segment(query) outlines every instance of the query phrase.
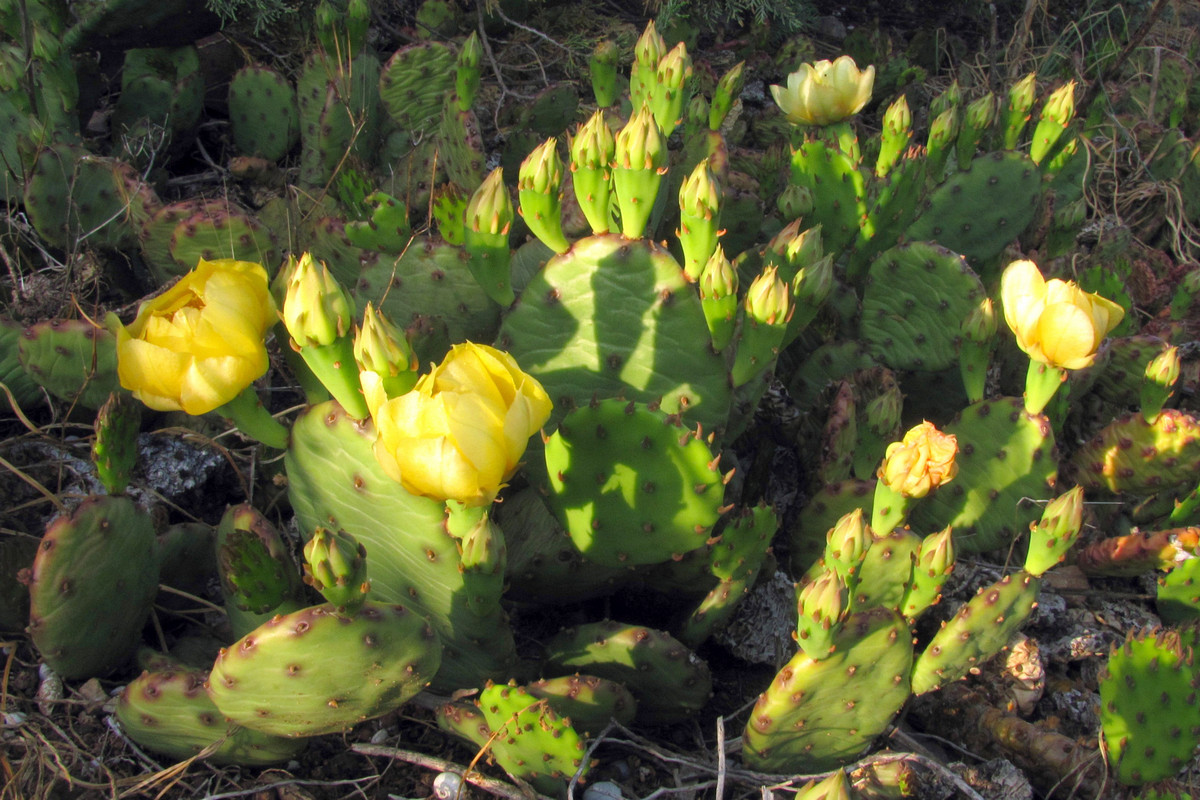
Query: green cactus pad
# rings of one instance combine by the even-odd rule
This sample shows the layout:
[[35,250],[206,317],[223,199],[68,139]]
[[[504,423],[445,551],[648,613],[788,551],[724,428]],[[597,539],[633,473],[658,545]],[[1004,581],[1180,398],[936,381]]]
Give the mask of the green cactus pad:
[[610,567],[660,563],[705,545],[722,503],[723,487],[717,460],[704,442],[684,428],[678,417],[630,402],[605,400],[570,411],[544,445],[546,468],[550,486],[549,504],[580,551],[589,559]]
[[400,127],[415,136],[433,129],[440,120],[446,96],[453,92],[456,78],[456,56],[450,47],[440,43],[424,42],[401,48],[388,61],[381,71],[379,81],[379,96],[385,110]]
[[299,141],[299,116],[296,92],[287,79],[271,68],[261,65],[249,65],[236,72],[229,83],[229,117],[231,134],[237,149],[245,155],[259,156],[274,161],[282,159]]
[[587,768],[583,761],[585,750],[583,742],[571,723],[554,710],[551,704],[514,685],[489,685],[481,693],[477,703],[488,726],[496,735],[491,741],[491,754],[499,765],[512,776],[528,782],[539,792],[554,796],[563,793],[572,777],[581,770],[586,776]]
[[141,229],[142,251],[154,276],[163,282],[194,269],[199,260],[233,259],[259,263],[273,274],[279,259],[279,251],[270,232],[249,213],[224,200],[186,201],[158,209]]
[[116,161],[89,155],[80,147],[59,143],[40,150],[26,179],[24,206],[36,231],[52,246],[65,250],[73,250],[78,247],[123,247],[131,243],[135,234],[128,215],[129,207],[123,194],[122,179]]
[[145,672],[129,683],[118,698],[115,715],[125,733],[143,747],[179,760],[189,759],[204,751],[210,751],[204,759],[212,763],[254,766],[284,762],[298,755],[307,746],[305,741],[266,734],[248,729],[227,721],[205,691],[204,683],[208,676],[205,672],[164,671]]
[[453,95],[447,95],[438,136],[439,152],[441,164],[450,180],[459,185],[471,187],[478,186],[485,177],[484,163],[486,158],[478,119],[473,111],[459,110]]
[[98,477],[108,494],[122,494],[128,486],[138,453],[138,438],[142,417],[142,405],[129,394],[122,392],[113,392],[99,410],[95,425],[95,438],[92,449],[92,458]]
[[899,611],[903,603],[904,596],[912,578],[913,568],[921,542],[919,536],[904,528],[896,528],[885,536],[876,538],[871,542],[863,561],[854,599],[854,608],[865,609],[878,606]]
[[93,409],[99,409],[112,393],[122,391],[118,382],[115,336],[86,320],[50,320],[33,325],[23,331],[18,344],[18,357],[21,365],[34,380],[57,398]]
[[1057,468],[1054,438],[1046,417],[1025,412],[1022,401],[1016,398],[1001,398],[969,405],[943,432],[958,437],[958,474],[952,481],[914,506],[909,521],[917,530],[940,530],[951,524],[954,528],[955,546],[960,553],[982,552],[1006,546],[1040,516],[1038,501],[1050,499],[1057,476]]
[[664,724],[684,719],[706,707],[712,693],[712,676],[706,663],[667,633],[649,628],[607,620],[563,630],[546,643],[546,670],[567,673],[579,672],[598,676],[623,684],[638,699],[637,721],[649,724]]
[[822,240],[826,252],[838,253],[858,236],[860,220],[866,215],[865,180],[854,160],[837,149],[816,139],[804,143],[792,153],[791,184],[807,189],[814,199],[813,209],[806,221],[809,227],[819,223],[822,227]]
[[745,729],[743,758],[750,769],[790,774],[825,771],[854,760],[886,728],[909,695],[907,679],[912,660],[911,634],[905,621],[894,611],[879,608],[851,615],[835,639],[832,654],[818,661],[800,651],[779,673],[758,700]]
[[967,168],[954,174],[929,195],[920,214],[904,234],[909,240],[934,241],[966,257],[974,268],[982,271],[1000,254],[1004,247],[1017,238],[1034,219],[1042,189],[1041,173],[1027,156],[1014,152],[995,152],[976,157]]
[[525,686],[525,690],[535,698],[545,700],[559,715],[568,719],[573,727],[584,735],[596,736],[613,720],[623,725],[631,724],[636,714],[637,706],[634,696],[620,683],[595,676],[577,674],[562,677],[540,680]]
[[432,626],[410,607],[369,602],[353,613],[339,613],[326,604],[275,617],[221,652],[215,662],[206,688],[222,715],[251,729],[278,736],[301,737],[343,731],[362,721],[393,711],[426,686],[438,669],[441,658],[441,643]]
[[631,568],[602,566],[584,558],[551,512],[537,489],[529,487],[508,496],[498,509],[497,520],[504,532],[508,552],[506,597],[517,599],[561,603],[578,601],[615,593],[631,575]]
[[1194,416],[1178,410],[1168,409],[1160,412],[1153,423],[1149,423],[1138,413],[1129,414],[1113,421],[1071,457],[1072,477],[1087,490],[1106,490],[1113,493],[1145,494],[1193,486],[1200,469],[1200,421]]
[[376,191],[366,196],[364,202],[370,209],[370,219],[345,223],[345,234],[352,244],[363,249],[369,249],[395,256],[401,255],[412,240],[407,207],[404,203],[381,191]]
[[962,606],[938,632],[913,664],[911,687],[914,695],[924,694],[962,677],[1002,650],[1036,605],[1042,581],[1022,571],[1004,577],[990,586],[982,588],[976,596]]
[[1123,645],[1113,650],[1099,681],[1101,734],[1109,768],[1124,785],[1138,785],[1174,776],[1191,760],[1200,734],[1200,705],[1197,701],[1197,677],[1193,651],[1179,631],[1159,630],[1130,634]]
[[879,366],[878,362],[871,356],[864,344],[858,341],[829,342],[817,348],[793,374],[788,386],[789,394],[799,407],[809,407],[816,404],[828,385],[859,370]]
[[65,679],[81,679],[107,674],[132,657],[158,587],[158,553],[153,524],[148,514],[123,497],[96,496],[86,500],[70,515],[57,518],[47,529],[32,567],[29,587],[31,604],[29,634],[47,664]]
[[958,341],[962,322],[985,295],[981,282],[960,256],[933,242],[913,242],[897,246],[879,255],[871,265],[863,296],[860,335],[875,358],[890,367],[901,370],[939,371],[958,364]]
[[247,504],[227,509],[217,530],[216,552],[223,594],[227,602],[242,610],[261,615],[272,611],[289,599],[297,599],[300,591],[299,570],[275,527],[264,516]]
[[1178,563],[1165,575],[1158,578],[1158,587],[1156,595],[1156,608],[1161,618],[1167,623],[1178,624],[1200,619],[1200,558],[1192,556]]
[[724,426],[731,405],[731,390],[723,359],[704,344],[710,339],[699,297],[669,252],[646,240],[630,241],[614,233],[581,239],[566,254],[554,256],[530,282],[501,325],[498,346],[510,352],[527,372],[539,379],[556,405],[551,424],[572,408],[586,405],[594,397],[623,397],[641,402],[661,401],[661,407],[670,414],[685,411],[689,424],[699,422],[707,432]]
[[[495,335],[499,321],[500,307],[491,300],[472,275],[463,250],[430,237],[416,237],[400,259],[382,258],[365,266],[354,285],[353,294],[361,306],[370,301],[393,322],[409,331],[413,347],[422,363],[439,361],[451,344],[467,341],[490,341]],[[442,332],[442,338],[426,335],[430,327]]]
[[410,494],[384,473],[373,454],[374,431],[369,422],[354,422],[334,403],[325,403],[302,413],[293,426],[291,443],[286,458],[290,498],[302,530],[311,531],[319,527],[345,530],[366,547],[372,599],[384,603],[402,602],[428,617],[445,645],[437,686],[448,691],[508,674],[515,657],[514,638],[496,595],[484,613],[478,600],[486,588],[474,584],[471,573],[464,571],[458,542],[444,529],[444,504]]
[[[19,356],[20,340],[24,327],[0,316],[0,382],[4,385],[21,408],[27,409],[40,400],[41,396],[40,384],[33,377],[21,364]],[[7,395],[0,391],[0,410],[8,410],[10,403]]]

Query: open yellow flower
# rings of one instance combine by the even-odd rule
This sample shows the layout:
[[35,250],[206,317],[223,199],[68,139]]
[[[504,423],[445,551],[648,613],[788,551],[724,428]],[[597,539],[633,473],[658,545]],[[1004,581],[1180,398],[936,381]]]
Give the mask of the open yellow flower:
[[894,491],[905,497],[914,498],[924,497],[933,489],[951,480],[957,473],[957,441],[955,436],[941,432],[931,422],[925,421],[908,431],[900,442],[894,442],[886,448],[884,461],[878,473],[879,480]]
[[231,401],[268,369],[268,357],[263,338],[276,319],[266,272],[260,264],[231,260],[203,261],[164,293],[143,303],[131,325],[116,327],[119,378],[122,385],[150,408],[163,411],[182,410],[193,415],[205,414]]
[[440,365],[420,378],[412,391],[384,402],[373,413],[378,435],[374,453],[386,472],[412,493],[441,500],[457,500],[471,507],[489,504],[518,467],[530,437],[547,421],[553,405],[540,383],[522,371],[512,356],[491,347],[469,343],[454,346]]
[[871,97],[875,72],[873,65],[861,71],[850,56],[844,55],[833,61],[825,60],[802,64],[799,70],[788,75],[787,86],[772,85],[770,89],[774,100],[792,123],[799,125],[827,125],[847,119],[862,110]]
[[1090,366],[1104,337],[1119,324],[1125,313],[1121,306],[1096,294],[1084,292],[1075,283],[1054,279],[1046,282],[1034,262],[1024,260],[1011,263],[1002,274],[1001,293],[1005,320],[1014,333],[1019,346],[1032,360],[1061,369],[1080,369]]

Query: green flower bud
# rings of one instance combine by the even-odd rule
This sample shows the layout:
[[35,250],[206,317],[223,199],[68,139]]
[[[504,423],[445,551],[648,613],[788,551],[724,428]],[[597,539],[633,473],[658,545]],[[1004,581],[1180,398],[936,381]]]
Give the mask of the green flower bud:
[[956,558],[952,534],[953,528],[949,526],[943,530],[925,537],[922,541],[917,552],[911,580],[906,589],[901,605],[901,613],[909,619],[913,619],[940,599],[942,588],[953,570]]
[[824,555],[826,565],[832,570],[837,571],[851,588],[858,582],[853,579],[871,543],[872,535],[869,526],[865,523],[862,508],[857,508],[841,517],[828,533]]
[[364,311],[362,324],[356,333],[354,344],[354,355],[360,370],[369,370],[385,376],[396,376],[405,372],[416,372],[419,368],[418,360],[412,349],[404,332],[388,320],[382,312],[376,311],[369,302]]
[[1031,72],[1026,77],[1014,84],[1009,91],[1006,111],[1004,117],[1004,143],[1005,149],[1014,149],[1019,141],[1022,132],[1030,116],[1030,112],[1036,95],[1036,73]]
[[370,582],[366,576],[366,549],[350,534],[341,530],[333,533],[324,528],[317,528],[312,537],[306,544],[303,551],[305,560],[305,581],[323,595],[326,600],[341,611],[351,612],[362,605],[370,588]]
[[796,307],[811,308],[815,311],[828,297],[834,285],[833,253],[819,258],[816,262],[798,270],[792,280],[792,293]]
[[1073,119],[1075,111],[1074,93],[1076,82],[1072,80],[1060,87],[1051,94],[1042,108],[1041,117],[1052,119],[1060,125],[1065,126]]
[[338,282],[322,261],[319,265],[307,251],[289,268],[291,272],[281,316],[296,348],[329,345],[349,334],[355,315],[355,304],[348,292]]
[[991,342],[996,334],[998,322],[992,299],[986,297],[974,307],[962,324],[961,331],[966,340],[979,344],[987,344]]
[[974,130],[982,131],[988,129],[995,122],[997,111],[994,94],[990,92],[985,95],[976,99],[967,106],[965,117],[967,126]]
[[721,190],[717,183],[714,175],[709,167],[708,160],[704,158],[684,181],[679,191],[679,200],[681,212],[697,217],[713,220],[719,212],[720,208]]
[[456,100],[457,108],[461,111],[469,110],[473,104],[479,89],[481,73],[480,66],[482,55],[482,45],[476,32],[473,31],[460,49],[457,60],[456,81]]
[[1048,503],[1040,520],[1031,527],[1030,540],[1024,568],[1030,575],[1039,576],[1063,560],[1077,538],[1082,527],[1083,511],[1083,489],[1079,485]]
[[811,213],[814,207],[814,203],[811,191],[806,187],[793,184],[789,184],[781,192],[777,201],[777,208],[784,219],[796,220]]
[[560,189],[563,175],[563,164],[557,152],[557,141],[552,136],[532,151],[521,164],[518,181],[518,194],[520,202],[520,211],[531,231],[545,244],[557,253],[564,253],[571,247],[562,230]]
[[517,185],[519,191],[529,191],[557,196],[560,188],[563,174],[563,163],[557,152],[557,139],[551,137],[535,148],[524,160],[520,166]]
[[497,167],[488,176],[472,196],[466,208],[466,226],[475,233],[507,236],[514,218],[514,209],[506,187],[503,181],[503,168]]
[[480,67],[483,51],[481,42],[476,31],[473,31],[463,44],[458,54],[457,63],[459,67],[473,68],[477,69]]
[[847,615],[850,603],[850,591],[841,575],[836,571],[828,570],[802,588],[798,597],[798,611],[797,642],[807,655],[815,659],[826,658],[832,650],[834,636]]
[[608,169],[615,157],[615,140],[612,132],[607,123],[603,110],[597,110],[588,121],[581,126],[571,142],[571,168],[573,172],[582,169]]
[[776,267],[768,266],[756,277],[748,289],[744,305],[748,318],[759,324],[776,327],[785,325],[791,314],[792,308],[789,295],[788,285],[778,276]]
[[951,109],[957,109],[961,105],[962,93],[957,80],[953,80],[951,85],[933,100],[930,105],[930,116],[934,118]]
[[699,292],[702,299],[718,299],[737,295],[738,282],[737,272],[726,256],[723,249],[719,245],[706,264],[699,281]]
[[899,134],[912,129],[912,117],[910,108],[905,95],[901,95],[888,106],[883,117],[883,130],[893,134]]
[[1147,364],[1141,390],[1141,408],[1143,416],[1148,423],[1154,423],[1167,400],[1174,394],[1174,388],[1180,373],[1180,361],[1177,347],[1173,346],[1164,350]]
[[644,104],[618,134],[615,140],[615,161],[617,167],[629,170],[652,170],[657,173],[665,172],[667,161],[667,150],[665,141],[649,107]]
[[733,106],[740,96],[744,85],[744,70],[745,62],[741,61],[724,74],[719,81],[714,91],[710,110],[708,123],[710,130],[716,131],[721,127]]
[[589,62],[589,68],[593,91],[598,106],[605,107],[613,105],[617,98],[617,65],[619,57],[619,49],[613,41],[607,39],[597,42]]
[[637,64],[656,68],[667,49],[665,41],[657,31],[653,20],[650,20],[635,45],[634,53]]

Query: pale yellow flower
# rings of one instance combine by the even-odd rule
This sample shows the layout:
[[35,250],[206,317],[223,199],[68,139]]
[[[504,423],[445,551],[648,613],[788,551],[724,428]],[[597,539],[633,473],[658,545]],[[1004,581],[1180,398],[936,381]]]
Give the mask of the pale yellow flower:
[[467,343],[454,346],[440,365],[420,378],[412,391],[384,402],[375,409],[374,418],[378,436],[374,453],[386,472],[412,493],[441,500],[456,500],[473,507],[490,503],[516,471],[531,435],[547,421],[553,405],[540,383],[522,371],[511,355],[487,346]]
[[870,101],[875,73],[874,65],[860,70],[850,56],[844,55],[833,61],[825,60],[802,64],[799,70],[788,75],[787,86],[772,85],[770,89],[774,100],[792,123],[799,125],[827,125],[844,120],[858,113]]
[[958,469],[955,459],[957,452],[957,441],[955,436],[941,432],[931,422],[925,421],[908,431],[900,442],[894,442],[887,447],[883,463],[878,472],[879,479],[892,490],[906,497],[919,498],[926,496],[931,490],[953,479]]
[[1003,272],[1001,284],[1001,297],[1006,322],[1015,335],[1018,345],[1032,360],[1061,369],[1080,369],[1090,366],[1104,337],[1119,324],[1125,313],[1121,306],[1096,294],[1084,292],[1075,283],[1056,279],[1045,281],[1037,266],[1030,260],[1012,262]]
[[119,378],[122,385],[150,408],[163,411],[182,410],[195,416],[209,412],[229,402],[266,371],[269,363],[263,337],[277,319],[264,268],[258,264],[233,260],[200,261],[196,268],[164,293],[143,303],[131,325],[116,327]]

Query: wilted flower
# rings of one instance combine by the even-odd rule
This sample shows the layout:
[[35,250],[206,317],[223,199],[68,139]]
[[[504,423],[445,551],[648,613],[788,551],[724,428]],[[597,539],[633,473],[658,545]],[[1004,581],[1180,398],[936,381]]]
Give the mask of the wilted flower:
[[374,417],[378,435],[374,453],[386,472],[412,493],[441,500],[457,500],[471,507],[489,504],[518,467],[530,436],[543,425],[553,407],[541,384],[522,371],[512,356],[493,348],[468,342],[453,347],[441,364],[419,380],[412,391],[388,401],[375,410]]
[[1084,292],[1075,283],[1056,279],[1046,280],[1032,261],[1017,261],[1010,264],[1002,274],[1001,295],[1005,319],[1020,347],[1032,360],[1061,369],[1081,369],[1091,365],[1102,340],[1123,319],[1124,311],[1121,306],[1096,294]]
[[931,423],[926,421],[908,431],[900,442],[894,442],[887,447],[884,460],[878,474],[879,479],[889,488],[905,497],[916,498],[924,497],[933,489],[951,480],[958,473],[955,458],[957,451],[957,441],[955,436],[941,432]]
[[791,122],[800,125],[827,125],[844,120],[861,111],[871,97],[875,72],[873,65],[861,71],[850,56],[844,55],[833,61],[825,60],[803,64],[799,70],[788,75],[786,88],[776,85],[770,87],[773,98]]
[[261,265],[237,260],[200,260],[197,267],[164,293],[143,303],[131,325],[116,327],[119,377],[121,384],[152,409],[164,411],[182,410],[193,415],[205,414],[231,401],[267,370],[269,361],[263,338],[276,319],[265,270]]

